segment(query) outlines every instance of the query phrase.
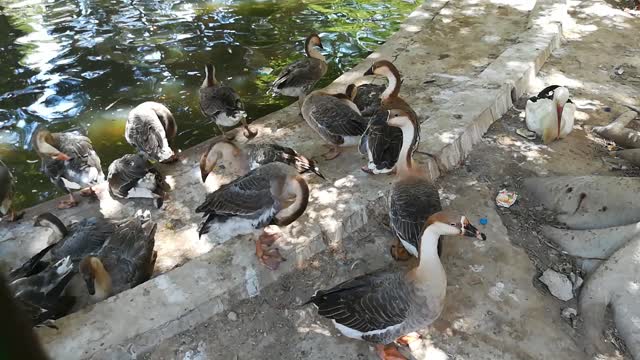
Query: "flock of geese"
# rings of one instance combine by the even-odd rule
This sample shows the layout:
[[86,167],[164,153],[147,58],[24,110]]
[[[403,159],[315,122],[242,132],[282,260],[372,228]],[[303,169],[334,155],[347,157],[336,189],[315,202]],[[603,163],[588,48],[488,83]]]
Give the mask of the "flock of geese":
[[[271,93],[297,98],[302,117],[327,145],[326,161],[337,158],[344,147],[356,145],[368,161],[361,169],[370,174],[395,173],[388,198],[390,225],[398,241],[390,248],[394,259],[402,260],[417,256],[420,264],[407,273],[393,269],[373,272],[351,279],[330,289],[317,291],[307,303],[313,303],[321,316],[331,319],[344,336],[374,342],[382,359],[403,358],[393,343],[409,341],[411,333],[432,323],[443,310],[446,288],[446,275],[440,260],[440,235],[457,235],[483,240],[487,239],[464,216],[442,211],[438,190],[412,157],[419,143],[420,126],[416,112],[399,95],[402,82],[399,71],[390,61],[378,60],[362,75],[377,75],[387,78],[387,85],[349,85],[344,93],[328,93],[321,90],[311,91],[327,70],[327,63],[316,47],[323,48],[318,34],[310,34],[305,41],[306,57],[284,68],[270,89]],[[304,214],[309,201],[309,188],[303,174],[311,173],[324,178],[316,162],[287,147],[271,143],[235,143],[222,129],[243,123],[248,140],[258,135],[248,126],[241,98],[233,89],[216,81],[214,65],[208,64],[200,91],[200,108],[205,117],[219,127],[226,138],[206,148],[199,161],[202,182],[221,163],[241,176],[211,192],[195,211],[204,215],[198,234],[238,233],[263,229],[256,243],[256,256],[268,269],[276,269],[283,258],[273,245],[279,235],[267,230],[268,225],[287,226]],[[156,258],[154,247],[156,226],[147,213],[138,212],[134,217],[118,221],[89,217],[67,227],[52,213],[38,215],[34,225],[50,227],[60,238],[9,274],[10,285],[17,299],[31,316],[35,325],[66,315],[84,294],[90,302],[96,302],[142,283],[151,277]],[[169,109],[157,102],[145,102],[133,109],[126,120],[125,138],[137,151],[114,161],[107,170],[108,191],[116,198],[152,198],[158,208],[162,207],[165,192],[169,189],[162,174],[154,167],[154,162],[171,163],[179,158],[171,145],[178,127]],[[69,195],[57,205],[61,210],[78,204],[72,192],[81,188],[83,195],[92,196],[94,186],[106,180],[99,158],[87,137],[71,133],[52,133],[43,129],[34,134],[33,147],[42,160],[42,170],[53,183]],[[556,98],[567,103],[568,97],[560,87],[546,89],[527,104],[527,111],[533,114],[526,122],[547,140],[564,136],[565,122],[569,121]],[[10,207],[15,184],[9,170],[3,163],[0,167],[0,209],[8,220],[18,220],[21,216]]]

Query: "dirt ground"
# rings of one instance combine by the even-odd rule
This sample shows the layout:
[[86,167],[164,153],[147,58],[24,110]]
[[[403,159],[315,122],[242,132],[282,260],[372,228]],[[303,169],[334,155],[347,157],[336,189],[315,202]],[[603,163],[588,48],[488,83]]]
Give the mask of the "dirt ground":
[[[577,309],[576,298],[566,302],[555,299],[537,279],[544,270],[550,268],[562,273],[585,276],[580,267],[582,260],[568,257],[539,235],[541,225],[555,222],[555,218],[523,193],[521,185],[524,178],[532,176],[597,174],[602,175],[639,176],[639,170],[608,155],[613,146],[589,132],[591,126],[606,124],[628,109],[625,105],[640,106],[640,49],[637,36],[640,32],[638,14],[624,9],[623,3],[588,0],[570,2],[574,26],[568,29],[562,48],[554,53],[539,73],[535,91],[551,84],[568,86],[577,109],[575,130],[564,140],[545,146],[538,140],[530,141],[516,135],[516,129],[524,127],[524,110],[526,98],[519,99],[512,110],[493,125],[472,154],[459,169],[439,179],[444,203],[469,214],[472,218],[487,217],[489,221],[488,235],[506,240],[483,249],[467,244],[446,245],[443,260],[449,277],[448,304],[440,320],[424,332],[421,345],[404,350],[417,359],[583,359],[580,317],[566,320],[560,316],[561,310],[570,307]],[[226,311],[189,331],[176,335],[141,357],[147,359],[366,359],[376,358],[368,344],[337,336],[330,323],[319,318],[310,307],[299,307],[317,288],[330,286],[350,277],[394,263],[388,253],[391,236],[382,219],[379,224],[345,240],[342,247],[322,253],[276,284],[267,288],[257,297],[236,303],[225,304]],[[497,208],[493,203],[496,193],[503,188],[522,195],[510,209]],[[619,359],[631,359],[611,326],[606,337],[620,350]],[[353,257],[354,253],[363,252],[371,257]],[[640,121],[636,120],[632,127],[640,127]]]

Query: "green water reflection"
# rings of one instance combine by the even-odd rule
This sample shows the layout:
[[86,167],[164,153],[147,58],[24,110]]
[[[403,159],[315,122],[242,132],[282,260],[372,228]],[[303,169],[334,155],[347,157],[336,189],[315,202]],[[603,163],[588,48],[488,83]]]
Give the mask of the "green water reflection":
[[0,0],[0,156],[12,169],[17,179],[19,194],[16,200],[18,207],[26,207],[61,194],[40,172],[36,154],[30,148],[30,138],[37,126],[45,125],[54,131],[77,130],[90,136],[106,170],[112,160],[133,150],[123,138],[124,122],[129,110],[142,101],[153,100],[163,102],[172,110],[179,126],[178,147],[184,149],[216,134],[215,128],[204,121],[198,109],[198,88],[202,81],[203,66],[208,61],[216,64],[218,78],[235,87],[243,98],[250,118],[257,118],[285,106],[294,100],[265,96],[268,86],[283,65],[302,56],[303,37],[314,30],[320,33],[325,49],[324,53],[330,63],[328,74],[319,85],[327,84],[371,52],[398,28],[399,24],[416,5],[410,1],[313,1],[205,1],[37,0],[15,1]]

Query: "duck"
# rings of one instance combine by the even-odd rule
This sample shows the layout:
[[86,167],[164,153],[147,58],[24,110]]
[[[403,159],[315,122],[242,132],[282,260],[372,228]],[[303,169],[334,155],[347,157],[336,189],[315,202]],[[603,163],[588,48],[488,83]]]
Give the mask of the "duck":
[[201,175],[203,183],[207,180],[208,174],[212,172],[220,161],[227,164],[231,164],[232,171],[241,175],[244,175],[250,171],[268,163],[279,162],[292,166],[301,174],[311,172],[323,179],[326,179],[315,161],[297,153],[294,149],[273,143],[251,144],[245,144],[241,146],[231,141],[224,140],[211,144],[202,155],[200,159],[200,165]]
[[111,162],[108,171],[107,179],[110,193],[113,197],[126,199],[137,198],[151,198],[157,208],[161,208],[164,202],[165,190],[168,186],[163,175],[146,159],[141,154],[127,154]]
[[57,319],[69,313],[75,302],[75,297],[64,294],[64,290],[74,275],[72,262],[69,256],[67,256],[53,264],[53,265],[35,274],[29,276],[21,277],[12,280],[9,285],[18,303],[29,316],[34,326]]
[[365,274],[346,281],[328,290],[318,290],[305,304],[313,304],[317,307],[319,315],[332,320],[336,328],[345,336],[374,343],[381,359],[405,359],[392,344],[397,339],[402,343],[406,336],[412,337],[415,331],[425,328],[438,318],[444,306],[447,284],[446,273],[437,254],[437,244],[440,236],[453,235],[470,237],[475,239],[486,240],[486,236],[471,225],[465,216],[442,212],[430,215],[425,221],[426,227],[421,233],[421,242],[419,264],[408,272],[384,269]]
[[[413,162],[412,156],[419,142],[418,121],[412,113],[397,109],[387,111],[387,118],[383,121],[386,125],[398,128],[402,131],[403,142],[396,166],[396,175],[391,187],[388,197],[389,215],[391,228],[398,241],[391,248],[391,254],[397,260],[406,260],[410,256],[419,257],[420,234],[425,224],[425,220],[432,214],[442,211],[442,207],[438,190],[434,183],[428,179],[423,169]],[[442,255],[442,243],[438,241],[438,256]]]
[[315,47],[323,48],[321,40],[318,34],[313,33],[308,35],[305,41],[305,52],[307,57],[296,61],[290,64],[284,68],[273,83],[269,91],[276,96],[278,94],[290,97],[296,97],[299,99],[298,103],[301,108],[304,98],[313,88],[318,80],[320,80],[327,72],[328,66],[324,57]]
[[399,97],[400,86],[402,81],[398,69],[390,61],[384,60],[378,60],[364,73],[365,76],[370,75],[379,75],[384,76],[388,79],[388,84],[380,96],[380,107],[370,118],[379,118],[374,124],[370,123],[364,135],[360,140],[359,149],[362,154],[368,156],[368,164],[360,169],[369,174],[386,174],[392,172],[399,156],[402,143],[402,132],[400,129],[383,124],[381,120],[386,119],[386,111],[393,109],[400,109],[410,113],[417,119],[417,116],[413,110],[403,99]]
[[71,133],[52,133],[45,129],[41,129],[35,133],[33,146],[42,161],[42,172],[49,177],[50,181],[69,195],[69,199],[64,199],[58,203],[58,209],[65,209],[77,206],[78,203],[74,197],[72,191],[78,189],[83,189],[80,194],[87,196],[94,194],[92,187],[105,181],[105,177],[101,165],[100,159],[94,149],[90,139],[82,135]]
[[207,195],[205,201],[195,209],[196,213],[203,213],[203,220],[199,228],[199,235],[202,236],[210,232],[221,238],[225,237],[229,238],[242,233],[250,233],[257,229],[264,229],[256,242],[256,255],[261,263],[271,270],[276,270],[284,259],[273,245],[280,236],[264,228],[270,225],[281,227],[291,224],[305,212],[309,201],[309,188],[304,178],[298,174],[294,168],[281,162],[271,162],[259,167],[221,187],[217,190]]
[[200,98],[200,108],[203,115],[208,119],[214,122],[222,134],[228,138],[226,133],[221,127],[232,127],[241,122],[246,130],[245,137],[250,139],[256,136],[257,132],[252,131],[247,124],[246,115],[243,104],[239,95],[233,88],[220,84],[215,77],[215,68],[213,64],[207,64],[205,67],[205,78],[199,90]]
[[552,85],[542,90],[539,94],[528,99],[525,109],[525,116],[527,128],[542,137],[543,143],[548,144],[556,140],[566,137],[573,129],[576,107],[571,100],[569,91],[566,87],[557,85]]
[[170,110],[164,105],[160,103],[151,101],[147,101],[140,104],[129,112],[125,128],[125,139],[131,145],[141,154],[153,160],[165,163],[169,163],[177,160],[175,153],[169,143],[176,137],[177,131],[177,124]]
[[1,159],[0,162],[0,216],[5,220],[12,222],[19,220],[25,214],[16,212],[13,206],[13,200],[15,192],[15,179],[10,170]]
[[357,145],[365,131],[367,126],[367,122],[361,115],[355,104],[343,94],[331,94],[318,90],[309,94],[304,100],[301,110],[302,116],[309,126],[319,134],[322,139],[326,142],[330,149],[328,152],[323,155],[326,160],[332,160],[341,154],[341,147]]
[[137,215],[119,222],[114,232],[97,252],[85,256],[79,263],[79,272],[86,285],[87,291],[94,301],[100,301],[141,284],[151,278],[158,253],[154,250],[157,225],[141,216]]

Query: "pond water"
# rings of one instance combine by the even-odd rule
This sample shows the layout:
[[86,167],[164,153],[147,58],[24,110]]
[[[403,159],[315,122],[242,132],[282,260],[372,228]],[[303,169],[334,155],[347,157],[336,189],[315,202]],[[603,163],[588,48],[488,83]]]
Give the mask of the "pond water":
[[20,209],[63,194],[40,173],[38,157],[31,148],[31,136],[38,126],[46,126],[53,131],[77,131],[90,136],[106,170],[112,160],[134,150],[124,140],[124,125],[128,111],[142,101],[153,100],[166,104],[174,114],[179,128],[176,145],[183,150],[217,134],[214,126],[208,124],[200,113],[198,103],[198,88],[202,82],[204,63],[215,63],[218,79],[236,88],[242,97],[250,119],[256,119],[296,100],[287,98],[276,98],[266,95],[266,91],[282,66],[302,56],[304,37],[314,31],[320,34],[325,48],[323,52],[330,64],[328,73],[318,86],[324,86],[365,57],[398,28],[400,23],[416,5],[412,0],[373,1],[363,0],[270,0],[208,0],[143,1],[101,0],[0,0],[0,157],[12,170],[17,180],[18,193],[14,201]]

